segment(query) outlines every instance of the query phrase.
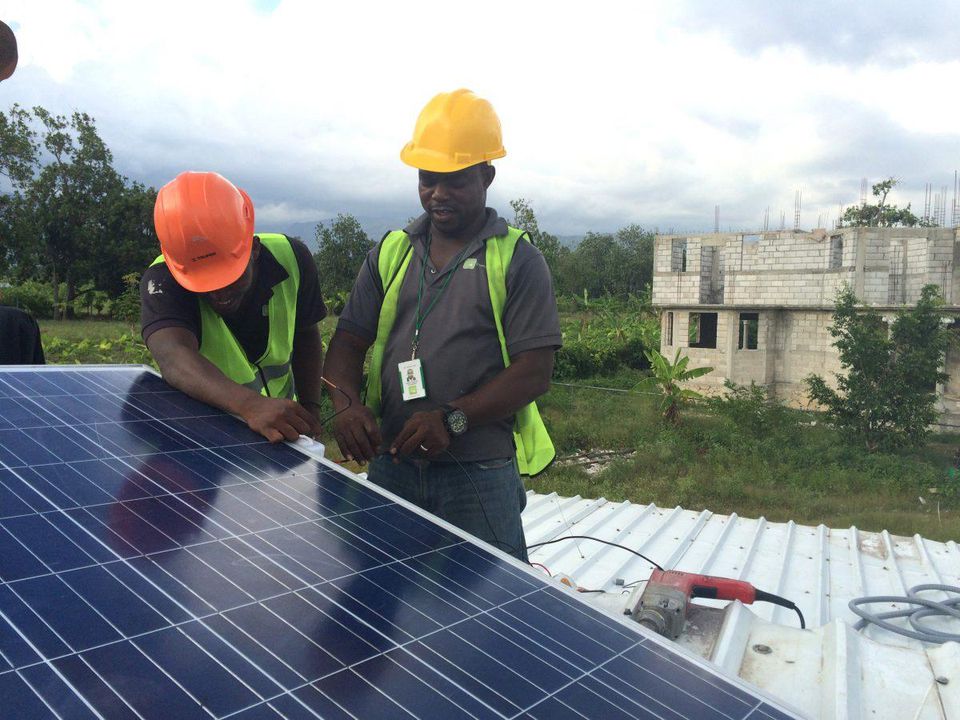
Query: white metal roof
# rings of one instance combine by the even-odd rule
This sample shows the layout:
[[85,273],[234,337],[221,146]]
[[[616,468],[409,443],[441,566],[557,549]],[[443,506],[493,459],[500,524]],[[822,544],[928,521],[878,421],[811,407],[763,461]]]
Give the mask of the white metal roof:
[[[928,645],[872,628],[860,634],[851,629],[857,619],[847,606],[850,599],[870,595],[905,595],[909,588],[922,583],[960,585],[960,549],[955,541],[945,543],[849,528],[833,529],[722,515],[600,499],[566,498],[529,492],[523,520],[528,545],[571,534],[594,536],[633,548],[667,568],[746,580],[756,587],[794,600],[806,617],[808,631],[800,631],[795,613],[763,602],[747,607],[731,603],[723,614],[708,609],[692,614],[680,643],[817,718],[960,718],[960,644]],[[529,558],[585,589],[605,591],[587,595],[594,603],[618,615],[631,603],[631,591],[622,586],[648,579],[652,567],[646,561],[624,550],[586,540],[569,540],[535,549]]]

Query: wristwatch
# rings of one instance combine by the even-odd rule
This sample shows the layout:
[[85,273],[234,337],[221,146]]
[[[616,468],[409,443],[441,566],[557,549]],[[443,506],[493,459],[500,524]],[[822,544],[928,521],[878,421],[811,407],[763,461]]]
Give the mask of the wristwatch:
[[449,405],[443,405],[444,414],[443,419],[444,426],[452,437],[458,437],[462,435],[466,432],[468,427],[467,418],[465,414],[461,409],[453,407]]

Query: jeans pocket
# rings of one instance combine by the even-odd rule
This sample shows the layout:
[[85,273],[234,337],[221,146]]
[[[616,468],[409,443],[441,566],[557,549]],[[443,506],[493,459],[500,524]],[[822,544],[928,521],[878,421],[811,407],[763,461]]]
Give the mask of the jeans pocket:
[[509,457],[505,458],[502,458],[476,463],[476,467],[480,470],[485,471],[502,469],[510,465],[514,459],[513,457]]

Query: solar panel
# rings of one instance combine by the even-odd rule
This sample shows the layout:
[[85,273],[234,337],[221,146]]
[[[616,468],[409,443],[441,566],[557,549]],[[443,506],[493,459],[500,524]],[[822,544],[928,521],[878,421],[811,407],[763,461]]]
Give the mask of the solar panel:
[[268,444],[238,421],[174,391],[150,370],[127,367],[0,369],[0,716],[18,718],[233,718],[243,720],[290,718],[749,718],[759,720],[793,717],[769,701],[629,625],[599,612],[515,562],[325,462],[289,446]]

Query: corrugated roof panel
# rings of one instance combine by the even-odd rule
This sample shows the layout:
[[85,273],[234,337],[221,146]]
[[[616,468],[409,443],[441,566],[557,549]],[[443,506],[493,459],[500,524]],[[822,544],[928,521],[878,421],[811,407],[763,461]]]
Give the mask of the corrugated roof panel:
[[[911,538],[858,530],[807,526],[725,515],[629,503],[612,503],[602,499],[567,498],[530,492],[523,519],[528,545],[572,534],[593,536],[630,547],[666,568],[747,580],[758,588],[789,598],[800,607],[810,626],[824,625],[838,617],[852,625],[857,619],[846,607],[850,599],[870,595],[904,595],[911,586],[927,583],[960,585],[960,550],[955,542],[940,543],[915,536]],[[618,578],[628,583],[647,579],[652,566],[625,550],[585,540],[570,540],[534,549],[530,559],[546,566],[552,572],[568,575],[584,588],[602,589],[620,599],[621,588],[615,584]],[[755,615],[771,622],[788,625],[796,622],[793,611],[768,604],[756,604],[752,609]],[[884,641],[910,645],[913,640],[884,638]],[[613,606],[610,597],[600,602]]]
[[[868,595],[903,595],[914,585],[932,583],[960,586],[960,549],[955,541],[941,543],[917,536],[905,537],[850,528],[834,529],[721,515],[599,499],[568,498],[530,493],[523,519],[528,545],[570,534],[595,536],[640,551],[667,568],[740,579],[796,602],[806,617],[808,630],[800,631],[794,612],[762,602],[751,606],[697,600],[700,605],[726,606],[724,611],[694,606],[679,643],[817,718],[909,718],[917,720],[960,720],[960,644],[932,646],[873,628],[861,633],[852,629],[858,618],[847,607],[851,599]],[[604,591],[587,595],[594,603],[617,615],[636,600],[651,570],[649,563],[627,551],[586,540],[569,540],[535,549],[529,557],[555,574],[567,575],[583,588]],[[934,620],[929,624],[958,633],[957,626]],[[879,612],[895,606],[874,606]]]

